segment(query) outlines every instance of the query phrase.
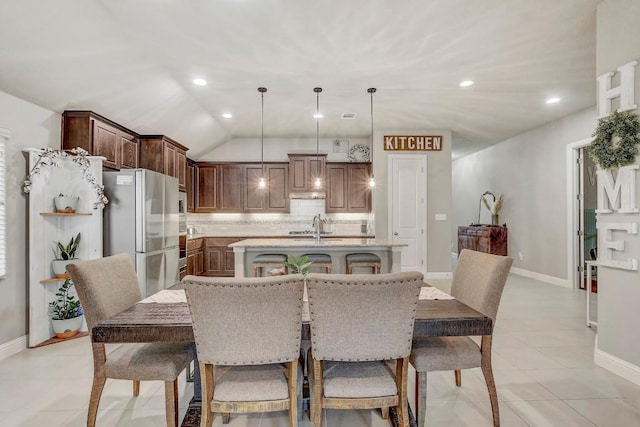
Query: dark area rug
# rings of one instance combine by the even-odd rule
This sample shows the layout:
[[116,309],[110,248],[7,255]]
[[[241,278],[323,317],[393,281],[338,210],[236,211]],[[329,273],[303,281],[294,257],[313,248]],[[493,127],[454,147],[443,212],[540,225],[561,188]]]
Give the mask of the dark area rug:
[[[187,411],[184,419],[182,423],[182,427],[200,427],[200,415],[201,407],[199,406],[190,405]],[[390,411],[390,417],[393,425],[397,427],[398,426],[396,410],[392,408]],[[409,406],[409,419],[410,427],[417,427],[415,418]],[[349,427],[347,426],[335,426],[338,427]],[[302,416],[306,417],[306,414]]]

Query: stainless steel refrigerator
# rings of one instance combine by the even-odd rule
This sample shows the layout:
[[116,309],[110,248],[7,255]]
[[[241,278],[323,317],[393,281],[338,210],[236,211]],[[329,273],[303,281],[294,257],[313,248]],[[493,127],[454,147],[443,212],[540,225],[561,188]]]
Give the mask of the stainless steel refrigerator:
[[145,169],[131,169],[111,172],[103,172],[103,182],[106,194],[110,201],[105,209],[104,224],[104,255],[111,255],[123,252],[129,254],[135,266],[143,296],[148,296],[158,291],[169,287],[179,282],[179,249],[178,226],[179,220],[178,203],[178,182],[176,178]]

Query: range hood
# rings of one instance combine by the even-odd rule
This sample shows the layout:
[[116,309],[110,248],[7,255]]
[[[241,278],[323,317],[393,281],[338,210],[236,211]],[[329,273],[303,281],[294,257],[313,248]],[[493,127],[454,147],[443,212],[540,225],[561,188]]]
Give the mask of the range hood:
[[325,199],[327,194],[323,191],[306,191],[304,192],[290,192],[289,194],[289,198],[292,199]]

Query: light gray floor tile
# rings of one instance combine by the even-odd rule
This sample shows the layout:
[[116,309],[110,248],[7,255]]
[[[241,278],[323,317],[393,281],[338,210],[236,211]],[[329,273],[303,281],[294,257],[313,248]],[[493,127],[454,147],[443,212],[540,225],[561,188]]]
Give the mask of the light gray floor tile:
[[596,427],[596,425],[561,400],[542,400],[540,401],[523,401],[505,402],[505,406],[509,406],[529,427]]
[[591,399],[587,400],[565,400],[567,404],[600,427],[629,426],[640,426],[640,409],[636,407],[629,401],[622,399]]

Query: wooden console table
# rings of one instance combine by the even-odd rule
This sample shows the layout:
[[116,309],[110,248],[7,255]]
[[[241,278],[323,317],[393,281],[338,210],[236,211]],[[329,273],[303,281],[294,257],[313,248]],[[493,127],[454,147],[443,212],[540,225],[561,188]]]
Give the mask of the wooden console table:
[[463,249],[468,249],[493,254],[506,256],[508,253],[507,241],[508,235],[508,228],[501,226],[487,225],[479,224],[481,225],[461,226],[458,227],[458,254]]

